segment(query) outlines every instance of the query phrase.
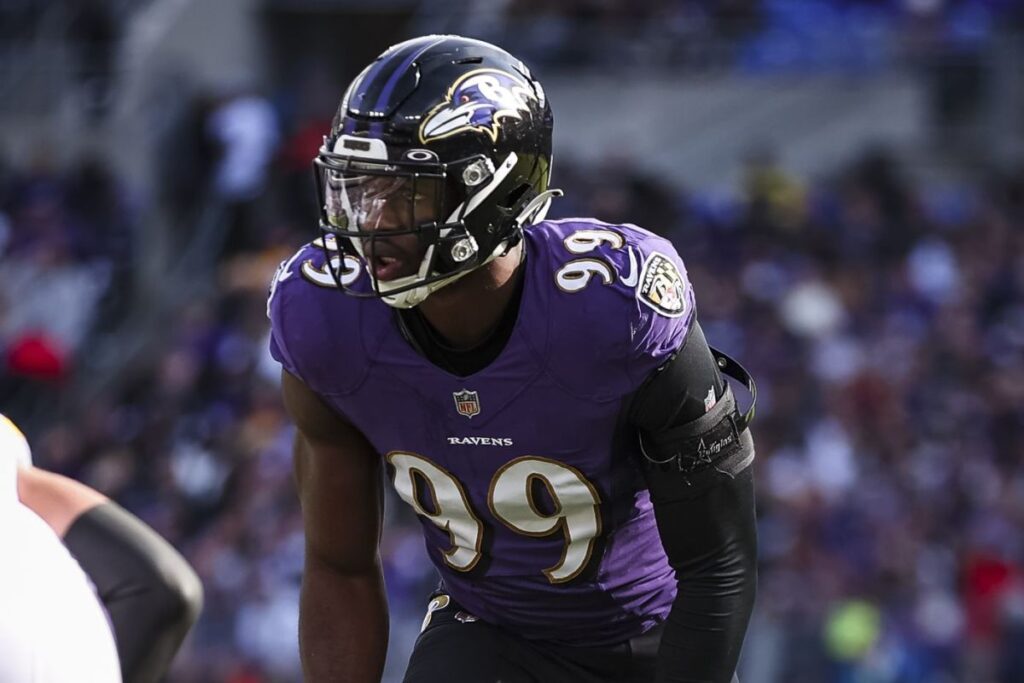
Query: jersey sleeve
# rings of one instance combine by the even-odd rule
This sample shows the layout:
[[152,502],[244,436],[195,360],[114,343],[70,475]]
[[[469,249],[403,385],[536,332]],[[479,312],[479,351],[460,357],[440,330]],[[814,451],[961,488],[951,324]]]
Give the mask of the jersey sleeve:
[[285,370],[294,375],[301,378],[301,373],[288,350],[285,332],[287,325],[285,318],[286,313],[285,308],[281,303],[282,296],[278,296],[283,281],[295,275],[287,269],[294,260],[294,256],[279,265],[270,284],[267,305],[267,315],[271,324],[271,332],[269,342],[269,350],[271,355]]
[[270,284],[267,305],[267,313],[271,326],[269,348],[271,355],[286,371],[302,380],[304,373],[296,362],[289,348],[290,338],[290,322],[288,312],[290,307],[285,302],[293,297],[293,285],[288,281],[295,279],[303,257],[308,248],[308,244],[279,265]]
[[573,394],[600,401],[617,399],[636,390],[656,368],[663,364],[682,346],[694,319],[694,295],[681,258],[670,242],[636,226],[608,224],[591,219],[567,219],[532,227],[534,244],[548,256],[538,277],[552,280],[550,300],[545,303],[554,341],[548,353],[551,373]]
[[322,248],[313,243],[305,246],[279,266],[271,283],[268,296],[267,312],[271,327],[268,350],[273,358],[315,392],[324,396],[349,391],[365,373],[365,363],[360,362],[361,350],[354,302],[338,290],[325,267],[325,256]]
[[650,234],[645,234],[628,249],[637,249],[639,266],[639,274],[635,283],[629,283],[635,303],[630,324],[629,345],[626,351],[628,373],[636,386],[647,379],[651,372],[666,362],[683,344],[695,319],[695,296],[684,264],[673,245],[668,241]]

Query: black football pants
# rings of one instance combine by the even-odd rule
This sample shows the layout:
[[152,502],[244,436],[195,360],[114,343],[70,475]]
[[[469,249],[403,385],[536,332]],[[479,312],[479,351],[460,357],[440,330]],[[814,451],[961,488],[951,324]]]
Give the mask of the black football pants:
[[472,617],[452,600],[447,606],[431,612],[427,626],[416,641],[404,679],[404,683],[653,683],[657,651],[662,630],[660,626],[639,637],[617,645],[602,647],[577,647],[527,640]]

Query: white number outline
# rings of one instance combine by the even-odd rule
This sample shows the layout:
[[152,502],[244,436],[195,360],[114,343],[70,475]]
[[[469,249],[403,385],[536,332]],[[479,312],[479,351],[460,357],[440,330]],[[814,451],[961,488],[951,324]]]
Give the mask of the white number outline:
[[337,289],[338,285],[330,268],[337,268],[343,264],[344,268],[341,278],[341,285],[347,288],[358,280],[363,271],[362,265],[358,259],[348,254],[341,256],[337,255],[339,251],[336,236],[331,235],[319,238],[311,244],[336,255],[319,267],[314,266],[312,259],[308,259],[301,264],[300,271],[306,280],[319,287]]
[[[594,275],[600,275],[603,285],[611,285],[615,280],[617,273],[613,265],[605,259],[598,257],[590,257],[570,260],[555,272],[555,284],[561,291],[572,294],[582,291],[588,286]],[[599,248],[602,242],[610,244],[612,249],[621,249],[626,246],[626,239],[616,231],[605,229],[580,229],[564,238],[563,245],[571,254],[578,255],[588,254]]]
[[[488,506],[493,516],[515,533],[536,538],[548,537],[562,531],[564,538],[563,550],[558,563],[541,571],[553,585],[573,580],[582,573],[591,561],[596,540],[600,537],[602,528],[600,508],[601,501],[600,494],[589,480],[577,468],[548,458],[527,455],[517,458],[503,465],[492,478],[488,493]],[[514,523],[509,514],[497,510],[495,494],[501,480],[516,467],[527,462],[541,462],[563,469],[575,478],[575,482],[585,487],[590,495],[594,529],[591,535],[578,539],[573,539],[568,520],[568,513],[564,512],[563,500],[570,492],[557,493],[551,480],[538,471],[526,475],[523,480],[525,502],[538,519],[554,521],[549,529],[541,531],[530,531]],[[532,492],[534,480],[538,480],[546,488],[555,508],[553,514],[547,515],[539,510]],[[582,560],[576,562],[576,568],[566,574],[560,571],[564,569],[573,545],[585,539],[586,547]]]
[[[601,536],[603,526],[600,511],[601,497],[595,486],[576,468],[552,459],[529,455],[516,458],[506,463],[493,474],[488,488],[487,505],[493,517],[516,534],[542,539],[562,531],[564,542],[559,562],[541,571],[551,584],[561,584],[575,579],[590,565],[597,539]],[[446,565],[459,572],[472,572],[483,556],[484,525],[474,511],[460,481],[447,470],[424,456],[406,451],[391,451],[384,457],[394,470],[392,482],[400,498],[412,507],[415,512],[449,534],[451,548],[441,551]],[[582,487],[559,493],[550,478],[541,472],[530,472],[522,479],[523,501],[536,517],[528,523],[552,522],[548,529],[531,531],[499,509],[504,503],[496,504],[496,491],[503,480],[508,478],[515,468],[531,461],[562,469],[572,477],[572,485]],[[457,513],[464,515],[458,520],[475,530],[464,536],[475,536],[472,548],[459,542],[458,533],[452,529],[452,510],[443,508],[437,497],[436,485],[427,469],[440,473],[458,492],[462,505],[456,503]],[[578,538],[573,538],[564,504],[565,497],[580,495],[581,489],[590,497],[591,529],[584,529],[584,534]],[[534,480],[538,480],[547,490],[556,510],[548,516],[539,510],[532,492]],[[435,513],[428,513],[420,503],[416,474],[425,482]],[[574,545],[578,549],[573,554],[581,557],[569,571],[564,571]],[[462,562],[451,561],[459,552],[469,552],[473,558]],[[579,543],[585,543],[585,550],[579,551]],[[399,476],[408,476],[400,485]],[[414,461],[420,461],[423,466],[417,467]],[[513,478],[513,484],[518,485],[519,481]]]
[[[447,470],[424,456],[406,451],[392,451],[385,456],[395,473],[392,483],[399,496],[412,507],[417,514],[424,517],[449,534],[453,546],[443,553],[445,563],[453,569],[462,572],[468,572],[475,568],[482,556],[484,526],[473,510],[461,482]],[[401,457],[422,461],[426,466],[441,472],[455,487],[460,497],[467,521],[475,523],[475,542],[472,550],[473,558],[466,563],[457,563],[452,560],[460,551],[469,550],[469,546],[458,544],[457,531],[452,531],[450,518],[444,525],[435,520],[446,514],[437,497],[435,483],[426,471],[421,467],[409,466],[402,469],[394,462]],[[416,480],[413,474],[417,474],[426,482],[436,514],[430,514],[420,505],[417,494]],[[409,497],[403,493],[405,487],[399,488],[398,478],[400,472],[407,472],[409,476]]]
[[570,261],[561,267],[556,273],[555,279],[557,287],[567,293],[576,293],[583,290],[587,286],[594,275],[599,275],[602,279],[604,285],[610,285],[615,281],[614,269],[607,261],[597,258],[583,258]]
[[606,242],[612,245],[612,249],[622,249],[625,245],[625,238],[620,234],[611,230],[603,229],[582,229],[574,232],[563,240],[564,247],[571,253],[579,255],[591,252],[598,248],[601,242]]

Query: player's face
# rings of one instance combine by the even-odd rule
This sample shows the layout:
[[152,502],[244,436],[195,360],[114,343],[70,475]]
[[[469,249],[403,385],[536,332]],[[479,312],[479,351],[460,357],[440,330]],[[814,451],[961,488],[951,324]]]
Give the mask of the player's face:
[[441,181],[437,179],[367,175],[346,177],[339,173],[330,173],[326,182],[325,205],[328,221],[336,228],[364,233],[359,239],[368,264],[378,281],[386,281],[414,274],[419,270],[427,246],[413,231],[419,226],[441,220]]

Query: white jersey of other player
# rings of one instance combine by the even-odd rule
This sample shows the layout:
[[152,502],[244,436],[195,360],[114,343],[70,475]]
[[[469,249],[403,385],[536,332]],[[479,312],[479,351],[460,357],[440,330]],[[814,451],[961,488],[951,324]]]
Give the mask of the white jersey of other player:
[[19,501],[17,490],[17,468],[30,463],[28,445],[21,433],[9,420],[0,415],[0,606],[0,683],[121,683],[121,677],[117,652],[110,624],[90,581],[54,532],[40,517]]

